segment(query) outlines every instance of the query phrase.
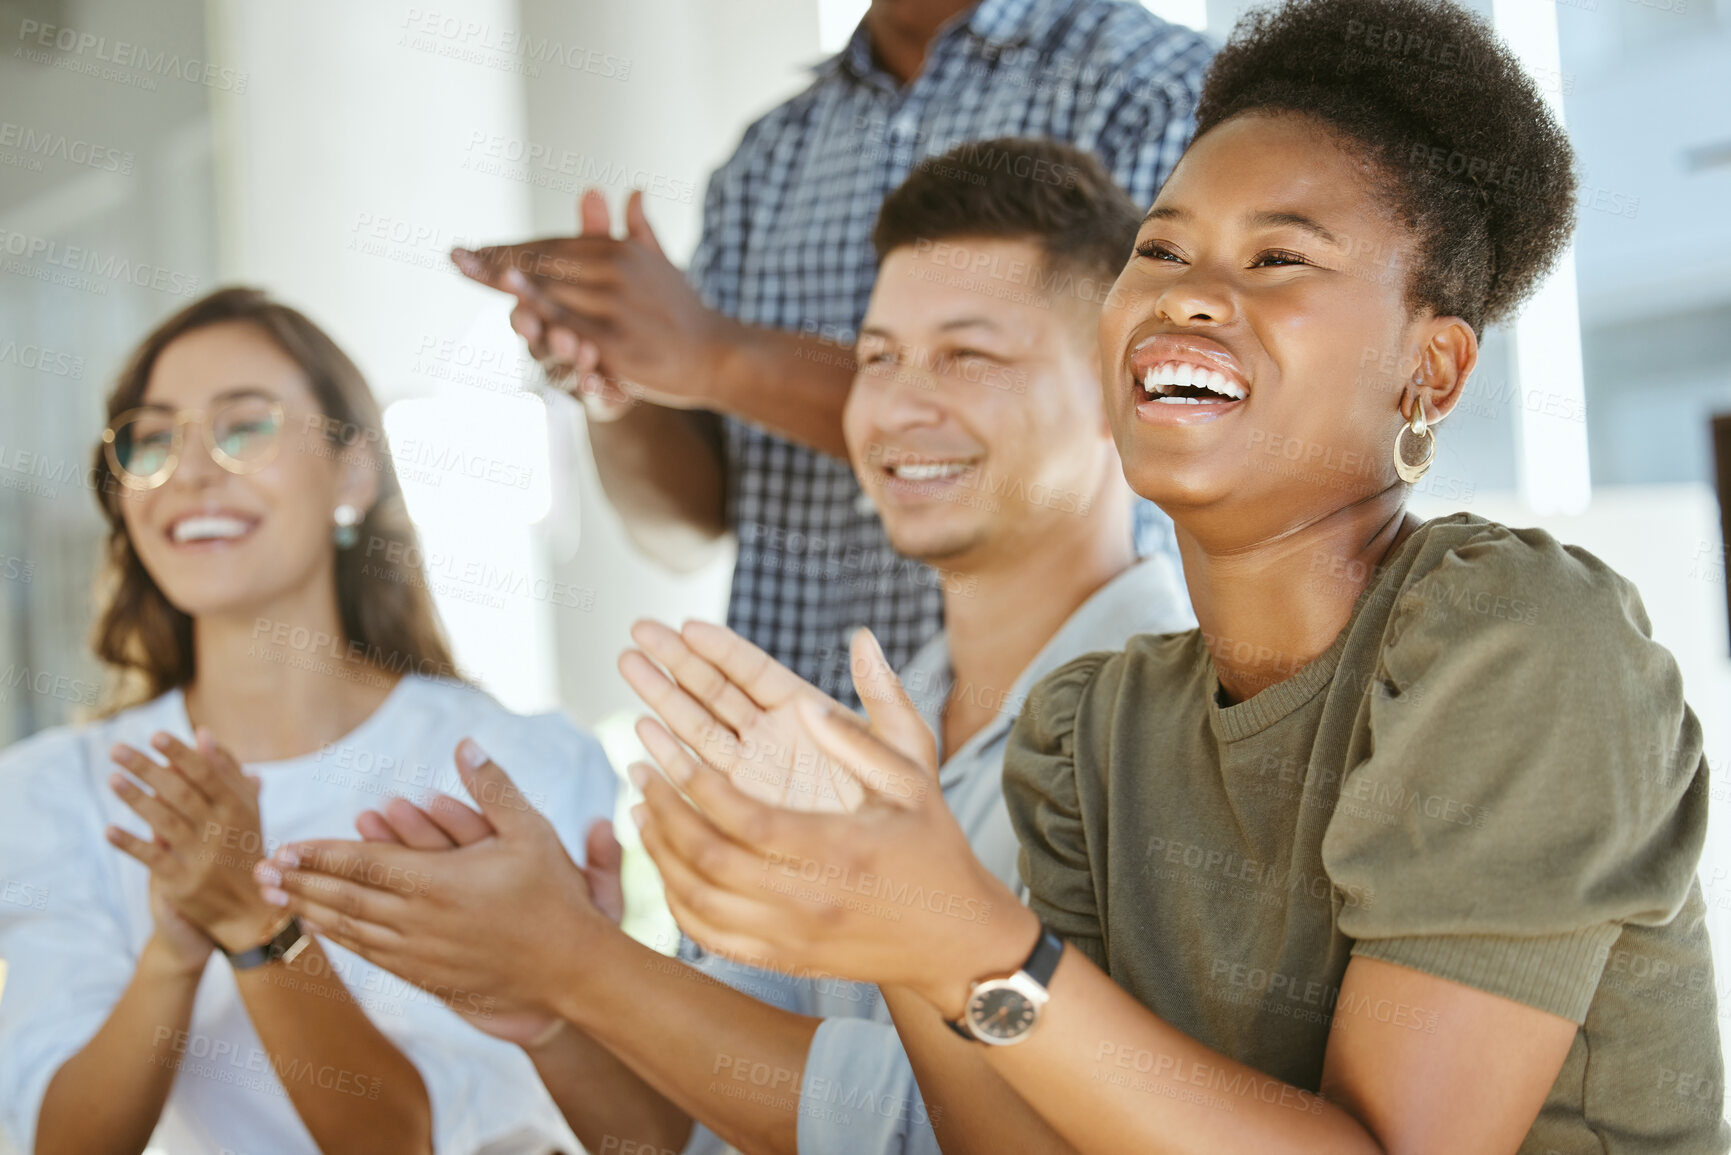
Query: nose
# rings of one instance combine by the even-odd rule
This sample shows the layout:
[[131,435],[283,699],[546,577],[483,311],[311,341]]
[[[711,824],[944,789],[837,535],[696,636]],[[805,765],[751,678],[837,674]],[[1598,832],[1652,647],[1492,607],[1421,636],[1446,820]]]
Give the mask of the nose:
[[1174,280],[1162,290],[1156,302],[1157,311],[1171,324],[1184,326],[1228,324],[1234,312],[1230,291],[1219,278],[1209,276],[1205,270],[1193,268]]
[[166,484],[186,489],[197,490],[210,487],[219,482],[224,471],[214,459],[209,448],[201,419],[187,422],[183,428],[181,447],[177,464]]
[[893,371],[878,375],[874,419],[879,428],[890,432],[936,424],[943,420],[944,411],[940,401],[941,383],[927,351],[914,348],[904,348]]

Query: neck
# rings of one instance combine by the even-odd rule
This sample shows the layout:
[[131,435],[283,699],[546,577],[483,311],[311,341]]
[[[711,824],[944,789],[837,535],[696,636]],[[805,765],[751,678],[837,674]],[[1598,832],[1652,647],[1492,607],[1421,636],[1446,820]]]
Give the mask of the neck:
[[946,759],[1005,708],[1012,685],[1068,619],[1093,593],[1134,564],[1128,495],[1114,464],[1111,481],[1085,515],[1064,514],[1039,531],[1037,538],[996,552],[1003,556],[976,568],[943,572],[945,628],[953,681],[943,712],[942,751]]
[[874,0],[864,19],[877,63],[904,85],[920,74],[928,47],[938,31],[957,14],[973,6],[974,0]]
[[1177,535],[1188,587],[1203,639],[1213,656],[1221,687],[1232,701],[1241,701],[1291,676],[1328,649],[1348,621],[1360,593],[1380,575],[1379,565],[1420,522],[1404,512],[1404,488],[1394,487],[1367,500],[1252,544],[1211,543],[1179,524]]
[[351,654],[340,623],[333,582],[325,581],[321,594],[301,594],[241,613],[202,615],[194,620],[195,679],[184,690],[187,713],[194,726],[204,726],[242,763],[273,761],[306,755],[344,736],[366,719],[388,695],[397,678]]

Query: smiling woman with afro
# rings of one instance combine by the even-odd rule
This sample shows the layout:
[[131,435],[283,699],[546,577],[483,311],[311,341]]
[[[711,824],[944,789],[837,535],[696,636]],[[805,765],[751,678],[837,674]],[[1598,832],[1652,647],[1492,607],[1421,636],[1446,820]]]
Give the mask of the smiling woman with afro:
[[[705,778],[692,798],[725,821],[650,813],[656,855],[686,931],[706,946],[884,987],[945,1150],[1408,1155],[1722,1155],[1728,1148],[1715,987],[1697,866],[1708,824],[1702,730],[1632,585],[1584,550],[1464,513],[1425,521],[1406,509],[1413,487],[1434,482],[1438,433],[1475,371],[1484,326],[1511,318],[1567,247],[1574,212],[1573,152],[1534,83],[1482,19],[1445,0],[1301,0],[1247,14],[1213,64],[1197,113],[1197,135],[1147,213],[1098,330],[1106,412],[1129,484],[1172,516],[1199,629],[1133,638],[1122,652],[1091,654],[1057,669],[1031,691],[1007,743],[1003,782],[1027,904],[978,864],[923,766],[887,739],[922,726],[893,692],[870,695],[872,729],[814,711],[806,723],[817,746],[875,789],[853,814],[778,814]],[[764,896],[754,864],[770,854],[834,864],[842,876],[908,879],[987,920],[910,908],[891,922],[847,903]]]

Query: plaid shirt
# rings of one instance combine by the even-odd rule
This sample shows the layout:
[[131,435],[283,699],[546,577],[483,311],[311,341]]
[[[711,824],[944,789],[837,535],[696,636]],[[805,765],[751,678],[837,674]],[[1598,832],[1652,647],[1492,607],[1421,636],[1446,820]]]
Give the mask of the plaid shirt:
[[[877,269],[870,236],[881,203],[918,161],[968,141],[1004,136],[1050,137],[1092,151],[1139,204],[1149,204],[1191,137],[1194,110],[1212,47],[1195,32],[1166,23],[1127,0],[984,0],[933,39],[920,74],[905,88],[875,65],[863,23],[842,52],[818,66],[812,86],[749,126],[737,151],[708,182],[702,236],[688,272],[709,306],[745,322],[831,338],[845,357],[864,315]],[[871,626],[896,669],[941,626],[941,577],[894,552],[847,464],[774,436],[755,425],[729,418],[723,421],[728,516],[740,546],[731,591],[728,624],[835,698],[856,702],[847,668],[847,636],[860,625]],[[1169,525],[1149,504],[1139,501],[1137,537],[1141,552],[1170,546]]]

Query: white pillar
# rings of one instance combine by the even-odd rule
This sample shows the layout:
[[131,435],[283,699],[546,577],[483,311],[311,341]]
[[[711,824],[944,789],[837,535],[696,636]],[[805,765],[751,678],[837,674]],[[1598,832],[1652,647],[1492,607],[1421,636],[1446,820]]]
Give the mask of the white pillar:
[[[1518,481],[1522,499],[1536,514],[1580,513],[1589,505],[1591,493],[1577,290],[1572,244],[1553,272],[1522,311],[1511,330],[1511,378],[1515,385]],[[1519,58],[1545,97],[1559,125],[1564,122],[1563,94],[1571,79],[1561,71],[1555,5],[1523,0],[1494,0],[1495,29]]]
[[507,298],[464,281],[448,263],[447,249],[475,238],[517,238],[529,233],[527,187],[470,168],[474,131],[523,136],[522,60],[508,47],[518,21],[513,0],[452,0],[431,9],[312,0],[290,5],[210,0],[210,53],[247,73],[245,92],[213,92],[223,279],[260,285],[302,309],[333,334],[366,373],[382,404],[423,399],[386,415],[400,474],[425,547],[428,578],[461,666],[514,709],[546,709],[557,703],[545,515],[549,496],[570,483],[552,475],[540,405],[519,396],[529,366],[505,321]]

